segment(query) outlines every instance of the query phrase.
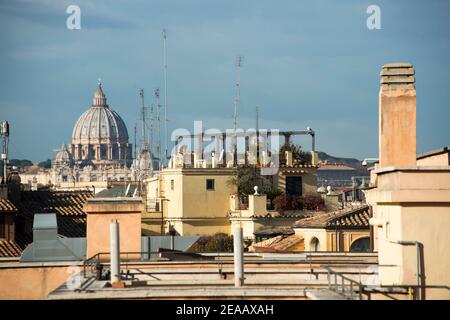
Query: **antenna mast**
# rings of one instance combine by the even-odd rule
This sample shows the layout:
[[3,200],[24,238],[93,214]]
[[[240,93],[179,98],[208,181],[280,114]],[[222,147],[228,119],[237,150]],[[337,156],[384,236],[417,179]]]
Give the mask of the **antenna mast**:
[[147,144],[146,139],[146,125],[145,121],[146,117],[145,112],[144,90],[145,89],[140,89],[141,107],[141,150],[145,149]]
[[233,149],[234,157],[233,161],[235,166],[237,165],[237,136],[236,132],[237,128],[237,114],[238,106],[240,95],[240,69],[242,65],[242,61],[243,57],[241,56],[237,56],[235,65],[236,67],[236,75],[235,90],[234,105],[233,122],[234,136]]
[[163,61],[164,65],[164,116],[165,146],[165,154],[164,163],[167,161],[168,157],[168,127],[167,110],[168,106],[167,101],[167,61],[166,42],[167,34],[166,29],[163,29],[162,33],[163,39],[163,45],[164,57]]
[[259,163],[259,108],[260,107],[256,106],[256,162]]
[[157,115],[156,116],[157,126],[158,136],[157,145],[156,147],[159,160],[159,166],[158,170],[162,169],[161,168],[161,155],[162,157],[161,150],[161,112],[160,107],[161,109],[160,100],[160,95],[159,88],[156,88],[154,92],[155,97],[156,101],[156,111]]
[[236,61],[236,75],[235,90],[234,105],[233,122],[233,126],[235,132],[237,128],[237,112],[240,95],[240,69],[242,65],[243,56],[237,56]]
[[9,133],[10,133],[8,121],[5,120],[0,122],[0,134],[3,138],[3,147],[2,151],[1,158],[3,161],[3,180],[4,184],[6,184],[8,175],[7,171],[8,155],[8,151]]
[[137,159],[137,125],[135,122],[134,127],[134,159]]

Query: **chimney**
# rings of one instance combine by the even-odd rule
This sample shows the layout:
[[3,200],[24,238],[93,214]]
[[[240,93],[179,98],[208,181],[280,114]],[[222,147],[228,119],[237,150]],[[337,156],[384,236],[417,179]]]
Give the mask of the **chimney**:
[[379,167],[395,166],[397,167],[416,166],[416,96],[414,72],[412,64],[406,63],[391,63],[383,66],[380,73],[381,79],[380,81],[381,85],[379,95]]
[[286,166],[291,167],[293,164],[293,156],[292,151],[285,151],[286,165]]

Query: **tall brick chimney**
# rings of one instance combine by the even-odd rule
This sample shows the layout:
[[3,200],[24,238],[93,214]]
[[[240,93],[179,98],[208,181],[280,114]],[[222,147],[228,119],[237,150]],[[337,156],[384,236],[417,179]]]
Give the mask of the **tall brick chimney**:
[[380,73],[381,79],[380,81],[381,85],[379,95],[379,168],[390,166],[402,167],[409,166],[416,166],[416,96],[414,72],[412,64],[406,63],[390,63],[383,66]]

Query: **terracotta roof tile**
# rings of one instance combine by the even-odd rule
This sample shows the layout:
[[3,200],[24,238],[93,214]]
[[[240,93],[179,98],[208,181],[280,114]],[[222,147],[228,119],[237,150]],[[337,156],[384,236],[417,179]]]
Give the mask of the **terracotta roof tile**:
[[0,199],[0,213],[7,212],[16,212],[17,210],[16,206],[10,201],[6,199]]
[[294,234],[286,237],[280,235],[280,236],[275,237],[256,243],[251,246],[250,250],[257,252],[284,252],[291,251],[292,247],[304,241],[303,237]]
[[16,242],[3,239],[0,239],[0,256],[1,258],[20,257],[22,250]]
[[93,197],[93,193],[88,191],[23,191],[21,194],[21,200],[16,205],[20,212],[20,213],[33,215],[36,213],[55,213],[59,215],[77,215],[84,216],[83,206],[89,198]]
[[294,225],[294,227],[301,228],[334,228],[338,227],[347,228],[369,228],[369,218],[370,220],[369,206],[365,205],[361,205],[361,206],[325,213],[318,214],[312,217],[299,220]]

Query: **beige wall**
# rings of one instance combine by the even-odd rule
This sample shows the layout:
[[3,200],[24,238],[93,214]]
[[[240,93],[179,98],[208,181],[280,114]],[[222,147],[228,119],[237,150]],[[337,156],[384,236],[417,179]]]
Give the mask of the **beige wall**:
[[0,265],[0,299],[45,299],[49,293],[64,283],[70,276],[81,271],[82,267],[75,263],[6,263]]
[[[381,282],[385,285],[416,285],[416,250],[414,246],[405,246],[393,242],[400,240],[405,241],[418,241],[423,244],[425,285],[445,285],[450,286],[450,259],[447,258],[450,239],[450,167],[444,168],[423,167],[414,169],[394,169],[378,171],[378,188],[366,191],[367,201],[373,205],[374,216],[381,226],[376,228],[377,234]],[[426,298],[431,299],[450,298],[450,291],[440,290],[428,290]]]
[[119,224],[120,252],[141,252],[141,216],[143,209],[143,205],[140,198],[115,198],[107,199],[95,198],[89,199],[85,206],[85,210],[87,213],[87,257],[91,257],[97,253],[104,252],[110,252],[110,225],[113,220],[117,220]]
[[311,241],[316,237],[319,241],[319,251],[327,251],[327,233],[325,229],[317,228],[294,228],[295,234],[300,236],[303,237],[304,241],[304,250],[307,251],[314,251],[311,245]]
[[450,165],[450,154],[447,152],[439,154],[433,155],[432,155],[417,159],[417,166],[446,166]]

